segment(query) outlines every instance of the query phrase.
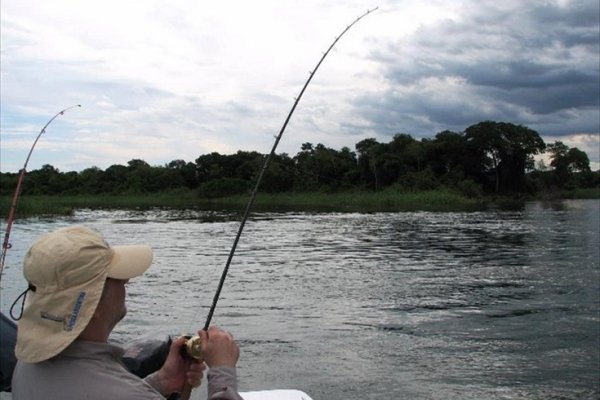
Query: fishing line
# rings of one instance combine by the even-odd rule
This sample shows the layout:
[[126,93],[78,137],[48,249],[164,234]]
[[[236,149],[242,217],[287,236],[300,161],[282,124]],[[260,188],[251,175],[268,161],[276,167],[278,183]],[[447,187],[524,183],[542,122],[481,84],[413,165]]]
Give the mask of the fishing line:
[[46,123],[37,136],[28,154],[23,167],[20,172],[10,208],[7,220],[7,226],[2,247],[2,251],[0,257],[0,280],[1,280],[5,262],[6,252],[12,247],[9,240],[10,234],[14,219],[15,213],[21,190],[23,180],[26,173],[26,169],[30,158],[35,147],[42,134],[46,132],[46,128],[60,115],[62,115],[68,110],[77,107],[81,107],[81,105],[77,104],[62,110],[56,114]]
[[286,128],[288,123],[307,87],[311,81],[314,75],[326,57],[342,36],[354,25],[360,20],[372,12],[378,9],[377,7],[367,11],[356,19],[342,31],[340,35],[336,37],[333,42],[322,56],[315,67],[311,72],[307,80],[295,100],[291,109],[284,122],[268,156],[266,157],[246,207],[231,249],[224,268],[211,306],[206,319],[204,330],[208,330],[222,290],[232,260],[243,230],[251,209],[253,205],[261,182],[265,172],[268,167]]

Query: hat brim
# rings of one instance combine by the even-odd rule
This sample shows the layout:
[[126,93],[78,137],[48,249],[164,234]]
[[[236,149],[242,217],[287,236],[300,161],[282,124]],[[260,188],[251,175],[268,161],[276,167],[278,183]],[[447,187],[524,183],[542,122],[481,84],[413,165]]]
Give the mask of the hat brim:
[[50,358],[59,353],[77,338],[90,321],[100,300],[106,278],[106,274],[100,274],[91,281],[75,287],[51,293],[41,293],[31,292],[28,296],[29,305],[25,307],[22,319],[18,323],[17,343],[15,351],[17,358],[25,362],[36,363]]
[[108,268],[108,273],[107,277],[122,280],[131,279],[144,273],[151,265],[153,256],[152,249],[146,245],[123,245],[121,246],[112,246],[110,247],[113,253],[113,256]]
[[[111,246],[112,258],[107,268],[91,280],[74,287],[50,292],[33,292],[29,294],[28,303],[23,312],[23,317],[19,322],[16,355],[22,361],[34,363],[48,359],[59,353],[75,340],[88,324],[94,314],[101,297],[106,278],[126,280],[141,275],[150,267],[152,260],[152,249],[146,245],[126,245],[124,246]],[[38,345],[43,340],[43,346]]]

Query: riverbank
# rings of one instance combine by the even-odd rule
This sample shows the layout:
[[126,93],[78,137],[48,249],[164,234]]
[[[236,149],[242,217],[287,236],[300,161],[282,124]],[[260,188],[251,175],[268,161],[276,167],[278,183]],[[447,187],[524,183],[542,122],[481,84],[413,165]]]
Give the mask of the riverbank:
[[[470,198],[452,191],[444,190],[413,192],[404,192],[392,189],[376,192],[360,191],[333,193],[314,192],[304,193],[282,193],[276,194],[258,193],[253,209],[264,211],[306,211],[329,212],[371,212],[394,211],[473,211],[491,208],[519,208],[525,201],[533,199],[495,198]],[[16,218],[41,215],[69,215],[76,209],[141,209],[160,208],[216,210],[244,210],[249,200],[249,195],[241,195],[210,199],[198,197],[195,191],[178,191],[153,194],[79,196],[21,196],[16,213]],[[564,198],[600,198],[600,188],[560,193],[554,193],[550,196],[542,196],[545,201],[549,197],[553,200]],[[0,200],[0,216],[7,217],[12,198],[4,195]]]

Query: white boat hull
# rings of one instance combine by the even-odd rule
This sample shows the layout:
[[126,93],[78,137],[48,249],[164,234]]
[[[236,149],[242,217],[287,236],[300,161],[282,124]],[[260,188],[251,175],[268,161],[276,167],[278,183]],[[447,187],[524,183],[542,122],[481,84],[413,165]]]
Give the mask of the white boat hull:
[[303,392],[298,390],[263,390],[265,391],[260,391],[240,392],[241,397],[245,400],[313,400],[310,396]]

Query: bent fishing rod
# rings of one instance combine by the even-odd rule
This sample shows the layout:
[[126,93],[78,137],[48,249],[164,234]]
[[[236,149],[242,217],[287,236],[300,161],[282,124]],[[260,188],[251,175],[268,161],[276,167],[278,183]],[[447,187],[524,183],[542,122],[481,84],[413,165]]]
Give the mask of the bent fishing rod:
[[[265,159],[246,207],[231,249],[228,256],[225,266],[222,272],[218,286],[203,329],[207,331],[210,325],[215,310],[235,252],[243,230],[257,195],[259,187],[265,172],[268,167],[290,119],[305,91],[321,64],[336,44],[345,33],[360,20],[372,12],[378,9],[378,6],[367,11],[356,19],[341,32],[323,54],[315,67],[310,73],[308,78],[294,102],[277,136],[269,154]],[[194,336],[187,340],[186,347],[188,355],[197,359],[202,359],[201,351],[200,340],[199,336]]]
[[76,107],[81,107],[81,105],[77,104],[60,111],[51,118],[43,127],[37,136],[30,149],[23,167],[20,172],[15,190],[13,196],[7,219],[7,226],[2,246],[2,251],[0,257],[0,280],[1,280],[5,262],[6,253],[12,246],[9,240],[16,209],[20,195],[23,181],[29,160],[38,141],[42,135],[46,132],[46,128],[59,116],[64,114],[66,111]]
[[324,60],[339,40],[350,28],[367,15],[376,10],[378,7],[368,10],[357,18],[349,25],[335,39],[326,51],[325,51],[315,67],[311,72],[307,80],[302,88],[285,120],[279,133],[276,137],[275,141],[270,152],[266,158],[258,177],[245,210],[237,233],[235,238],[222,274],[210,309],[205,323],[204,330],[208,330],[227,275],[228,271],[240,238],[251,209],[254,203],[261,182],[265,172],[269,165],[279,143],[287,126],[289,121],[312,78]]

